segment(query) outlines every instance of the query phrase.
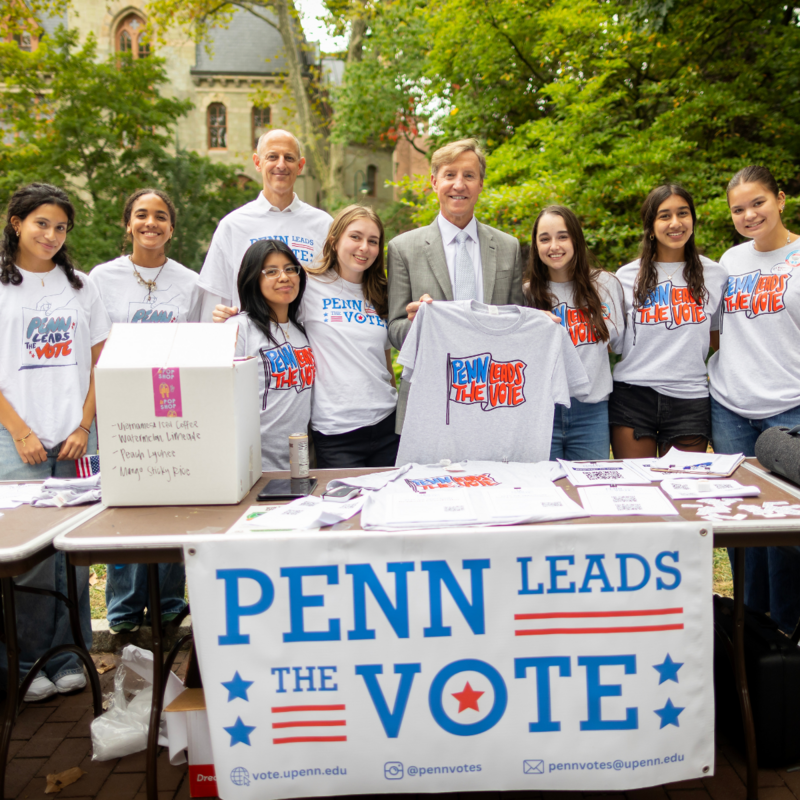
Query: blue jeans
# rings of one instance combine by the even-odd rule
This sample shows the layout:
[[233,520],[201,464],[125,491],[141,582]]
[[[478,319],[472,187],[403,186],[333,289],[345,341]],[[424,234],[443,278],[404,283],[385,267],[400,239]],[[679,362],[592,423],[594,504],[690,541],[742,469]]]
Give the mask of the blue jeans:
[[550,460],[562,459],[569,460],[589,460],[608,459],[610,455],[610,432],[608,418],[608,400],[595,403],[584,403],[570,397],[571,407],[567,407],[559,404],[555,405],[553,432],[551,442]]
[[[795,547],[746,548],[745,565],[745,603],[754,610],[767,613],[787,632],[793,630],[800,619],[800,548]],[[751,420],[740,416],[721,405],[712,397],[712,426],[714,451],[720,453],[736,453],[741,452],[750,457],[755,456],[755,444],[758,437],[764,430],[776,426],[792,427],[800,423],[800,406],[783,413],[765,419]],[[732,553],[729,549],[732,563]]]
[[[35,661],[49,649],[58,645],[74,643],[71,634],[68,611],[65,605],[55,598],[19,592],[15,593],[18,643],[20,650],[20,678],[24,677]],[[57,462],[59,444],[47,452],[47,462],[33,466],[21,462],[12,437],[6,429],[0,425],[0,480],[42,480],[50,477],[71,478],[76,477],[74,460]],[[58,552],[14,580],[16,584],[58,591],[67,594],[65,553]],[[76,571],[81,632],[86,646],[91,648],[92,638],[91,616],[88,585],[89,571],[88,567],[78,567]],[[55,680],[65,675],[83,673],[83,664],[72,652],[56,655],[45,666],[42,673]],[[95,454],[97,449],[96,431],[93,424],[87,447],[87,454]],[[0,643],[0,670],[5,674],[7,659],[5,644]]]
[[[149,604],[147,566],[143,564],[108,564],[107,569],[106,597],[108,624],[114,626],[126,621],[142,625],[145,606],[151,614]],[[186,605],[184,598],[185,580],[185,568],[183,563],[163,563],[158,565],[161,603],[161,614],[177,614],[183,611]]]

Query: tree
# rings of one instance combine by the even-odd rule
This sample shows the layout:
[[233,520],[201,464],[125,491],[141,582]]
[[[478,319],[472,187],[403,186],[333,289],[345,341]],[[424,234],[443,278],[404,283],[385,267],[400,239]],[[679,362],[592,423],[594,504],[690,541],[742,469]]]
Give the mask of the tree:
[[[298,131],[311,172],[320,181],[328,205],[336,206],[341,167],[341,145],[330,141],[330,129],[333,113],[318,70],[308,63],[305,41],[297,12],[293,0],[149,0],[147,11],[151,25],[162,40],[170,26],[177,26],[189,31],[198,42],[207,41],[208,32],[215,26],[226,27],[237,10],[242,10],[267,23],[281,34],[288,73],[286,82],[295,104]],[[333,0],[329,5],[338,24],[350,28],[350,38],[347,57],[348,64],[361,58],[361,41],[371,9],[371,0]]]
[[[549,202],[571,205],[583,219],[589,242],[604,265],[614,267],[634,257],[640,232],[638,210],[650,187],[668,180],[682,181],[694,195],[700,216],[699,241],[713,258],[735,242],[724,196],[725,183],[736,170],[749,163],[767,163],[789,190],[800,190],[800,102],[800,31],[796,9],[771,0],[756,5],[726,0],[555,0],[492,0],[433,0],[414,12],[413,25],[373,24],[365,39],[363,70],[373,81],[347,80],[339,125],[354,128],[364,122],[364,136],[388,135],[394,120],[404,120],[409,106],[400,86],[422,87],[421,102],[434,143],[476,134],[490,151],[486,186],[478,211],[482,219],[528,240],[534,216]],[[437,213],[433,198],[421,192],[421,183],[408,182],[418,224]],[[371,121],[358,111],[367,105],[375,83],[388,88]],[[377,15],[388,20],[412,0],[386,0]]]
[[125,198],[136,189],[150,185],[167,189],[182,207],[185,229],[178,227],[173,255],[188,266],[199,270],[202,243],[209,241],[218,217],[250,198],[238,188],[236,171],[182,151],[170,155],[174,123],[191,105],[158,94],[167,79],[162,60],[152,57],[134,60],[128,54],[118,54],[99,64],[96,59],[96,43],[91,36],[79,47],[77,32],[60,30],[50,39],[44,39],[33,52],[24,52],[13,42],[0,44],[0,69],[6,81],[0,95],[0,124],[6,135],[0,146],[0,199],[5,203],[12,192],[21,185],[36,180],[59,184],[69,191],[77,208],[77,226],[70,238],[70,248],[79,264],[86,268],[119,255],[123,241],[122,210]]

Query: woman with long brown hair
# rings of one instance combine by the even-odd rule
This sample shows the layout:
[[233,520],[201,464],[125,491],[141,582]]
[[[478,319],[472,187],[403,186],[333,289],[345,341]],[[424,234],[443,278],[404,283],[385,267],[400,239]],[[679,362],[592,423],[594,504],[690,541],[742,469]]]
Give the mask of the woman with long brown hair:
[[609,458],[608,397],[613,387],[607,349],[621,341],[624,330],[622,288],[614,275],[596,267],[587,246],[579,220],[568,207],[553,205],[542,210],[534,222],[531,249],[524,291],[529,306],[554,313],[569,334],[589,378],[591,393],[580,400],[570,397],[570,407],[556,404],[550,456],[551,461],[561,457],[566,460],[605,459]]
[[[339,212],[331,226],[319,261],[306,270],[308,279],[299,309],[298,321],[303,324],[314,354],[317,372],[312,401],[311,426],[318,468],[374,467],[394,466],[400,437],[394,431],[397,396],[386,323],[388,308],[388,295],[384,256],[384,230],[380,218],[371,208],[352,205]],[[214,312],[214,321],[222,321],[235,310],[218,305]]]
[[710,345],[718,347],[718,313],[725,277],[721,266],[700,255],[695,240],[696,212],[691,195],[679,184],[665,184],[652,189],[640,210],[644,228],[638,260],[618,269],[617,275],[624,289],[626,327],[621,360],[614,369],[614,388],[610,399],[609,416],[613,454],[619,458],[649,458],[664,454],[674,445],[683,450],[705,453],[711,434],[710,404],[705,362]]

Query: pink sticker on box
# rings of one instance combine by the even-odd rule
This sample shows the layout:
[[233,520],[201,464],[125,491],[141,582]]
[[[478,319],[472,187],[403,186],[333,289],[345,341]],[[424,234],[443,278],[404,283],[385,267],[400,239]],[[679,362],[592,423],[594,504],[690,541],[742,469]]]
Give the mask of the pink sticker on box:
[[152,369],[155,412],[156,417],[182,417],[182,412],[180,378],[180,368],[160,369]]

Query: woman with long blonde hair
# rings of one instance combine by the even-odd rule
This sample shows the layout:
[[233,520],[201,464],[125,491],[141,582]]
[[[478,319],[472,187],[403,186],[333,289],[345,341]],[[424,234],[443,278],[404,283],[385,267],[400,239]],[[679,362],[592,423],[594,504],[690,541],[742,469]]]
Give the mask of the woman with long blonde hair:
[[[388,311],[388,292],[384,258],[384,230],[380,218],[371,208],[352,205],[339,212],[331,226],[319,261],[306,270],[308,279],[297,319],[304,327],[315,358],[317,372],[312,399],[311,428],[319,468],[379,467],[394,465],[400,439],[394,430],[397,396],[386,323]],[[214,321],[222,321],[237,310],[216,306]]]

